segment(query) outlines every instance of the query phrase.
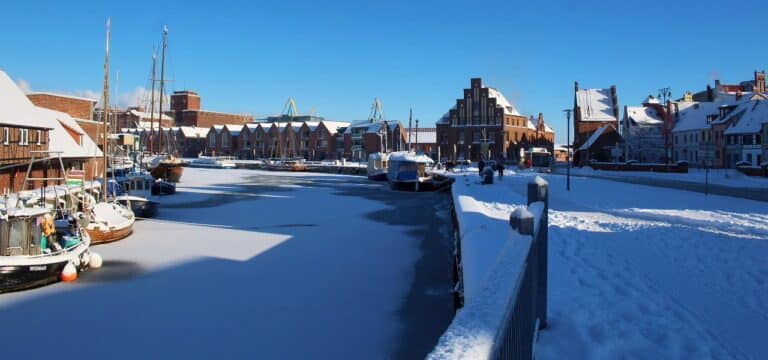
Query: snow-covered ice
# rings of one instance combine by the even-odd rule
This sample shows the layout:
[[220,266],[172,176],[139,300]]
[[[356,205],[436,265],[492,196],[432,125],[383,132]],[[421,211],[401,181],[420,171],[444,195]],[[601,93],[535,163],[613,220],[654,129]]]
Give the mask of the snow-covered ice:
[[3,358],[126,358],[159,357],[357,358],[411,356],[428,352],[451,319],[451,242],[427,245],[426,240],[447,232],[434,219],[437,212],[450,233],[450,217],[445,208],[447,197],[436,194],[397,194],[362,177],[320,174],[282,174],[248,170],[187,169],[175,196],[162,197],[158,219],[137,221],[134,235],[122,241],[92,248],[104,257],[104,268],[83,273],[75,284],[61,283],[33,290],[0,295],[0,322],[4,330],[0,342]]

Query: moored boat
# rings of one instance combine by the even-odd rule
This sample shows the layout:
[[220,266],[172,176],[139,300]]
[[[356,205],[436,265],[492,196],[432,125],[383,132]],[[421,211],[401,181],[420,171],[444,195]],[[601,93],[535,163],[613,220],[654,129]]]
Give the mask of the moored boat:
[[180,158],[170,157],[163,158],[162,156],[158,156],[155,161],[148,163],[150,174],[156,179],[161,179],[173,183],[178,183],[183,175],[184,165]]
[[234,157],[222,156],[217,157],[209,156],[200,156],[196,159],[194,159],[186,166],[196,168],[207,168],[228,169],[232,169],[236,168],[235,159]]
[[308,170],[304,158],[298,158],[297,159],[281,160],[280,159],[270,160],[267,164],[265,169],[275,171],[280,171],[299,172]]
[[135,220],[133,212],[128,208],[117,203],[111,203],[101,202],[86,210],[85,218],[86,222],[84,226],[85,230],[89,235],[91,240],[92,245],[108,243],[124,239],[132,233]]
[[368,159],[367,174],[368,179],[375,181],[387,181],[388,164],[389,158],[389,154],[385,153],[374,153],[369,155]]
[[432,159],[425,155],[407,151],[391,152],[388,163],[388,171],[387,175],[391,188],[397,190],[403,190],[416,191],[425,190],[430,187],[432,179],[431,175],[426,171],[428,167],[431,167],[434,163]]
[[[21,290],[49,284],[59,280],[68,264],[72,264],[76,271],[83,270],[89,266],[91,256],[89,251],[90,239],[88,234],[81,228],[76,219],[70,217],[56,222],[56,225],[50,224],[54,220],[50,215],[51,210],[43,207],[25,208],[8,207],[0,210],[0,293]],[[43,227],[47,222],[60,234],[46,236]],[[63,221],[63,226],[58,226]]]

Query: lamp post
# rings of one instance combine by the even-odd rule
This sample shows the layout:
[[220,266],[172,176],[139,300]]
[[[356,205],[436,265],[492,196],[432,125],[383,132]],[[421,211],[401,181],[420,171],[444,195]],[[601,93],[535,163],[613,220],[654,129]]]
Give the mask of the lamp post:
[[570,189],[570,177],[571,159],[570,154],[571,150],[570,133],[570,116],[573,109],[566,109],[562,111],[566,113],[567,123],[566,121],[567,135],[566,151],[567,159],[567,179],[566,186],[568,192]]

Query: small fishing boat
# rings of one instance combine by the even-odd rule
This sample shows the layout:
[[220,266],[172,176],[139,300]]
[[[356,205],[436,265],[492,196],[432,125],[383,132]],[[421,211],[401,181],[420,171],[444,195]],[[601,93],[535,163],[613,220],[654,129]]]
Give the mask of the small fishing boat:
[[88,233],[83,230],[77,220],[69,216],[54,223],[56,234],[46,237],[43,227],[52,221],[51,209],[40,207],[25,208],[16,206],[0,208],[0,293],[21,290],[44,285],[58,281],[64,275],[66,265],[71,264],[77,270],[84,270],[89,266],[91,255],[89,250],[90,240]]
[[114,202],[100,202],[90,206],[88,205],[93,202],[91,195],[85,195],[85,211],[83,215],[84,224],[84,228],[90,237],[92,245],[108,243],[120,240],[125,238],[131,234],[135,220],[133,212],[127,207]]
[[235,159],[234,157],[221,156],[217,157],[209,156],[200,156],[192,161],[186,166],[194,168],[205,168],[228,169],[232,169],[236,168]]
[[403,190],[416,191],[425,190],[430,187],[432,179],[430,174],[425,171],[434,164],[434,160],[423,154],[418,154],[414,152],[402,151],[391,153],[388,162],[388,171],[387,175],[391,188],[397,190]]
[[385,153],[374,153],[369,155],[368,159],[368,163],[367,172],[368,179],[375,181],[387,181],[388,163],[389,158],[389,154]]
[[129,173],[123,182],[123,187],[127,190],[125,194],[115,197],[115,201],[124,206],[129,207],[136,217],[145,218],[151,218],[156,215],[159,202],[155,200],[152,191],[155,181],[153,177],[146,173]]
[[172,183],[165,181],[161,179],[156,179],[152,185],[151,190],[151,195],[170,195],[175,194],[176,190],[176,185]]
[[178,183],[183,175],[184,165],[181,159],[165,155],[159,155],[147,162],[147,166],[152,176],[156,179],[162,179],[169,182]]

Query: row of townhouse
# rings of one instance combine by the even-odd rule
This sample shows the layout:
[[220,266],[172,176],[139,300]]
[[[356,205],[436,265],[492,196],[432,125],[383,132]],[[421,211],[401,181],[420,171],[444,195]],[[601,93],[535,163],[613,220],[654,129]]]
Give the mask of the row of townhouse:
[[765,135],[768,121],[768,99],[766,95],[765,72],[755,72],[753,81],[744,81],[737,85],[725,85],[716,80],[714,89],[708,85],[706,90],[695,94],[686,93],[684,97],[676,101],[668,100],[665,105],[650,96],[640,107],[625,107],[623,126],[624,155],[627,159],[647,162],[686,161],[692,166],[722,168],[733,168],[740,165],[762,166],[768,158],[768,142]]
[[[101,158],[102,153],[94,140],[80,124],[92,125],[93,106],[96,102],[89,99],[73,98],[57,101],[52,100],[53,95],[45,93],[25,94],[11,78],[4,71],[0,70],[0,190],[4,193],[36,188],[53,184],[38,180],[26,182],[29,165],[33,158],[37,159],[60,156],[65,170],[70,175],[77,174],[78,178],[88,180],[98,177],[103,165]],[[31,169],[30,178],[61,178],[67,174],[61,174],[61,166],[55,158],[48,161],[36,162]],[[88,119],[75,118],[75,116],[88,117]]]

